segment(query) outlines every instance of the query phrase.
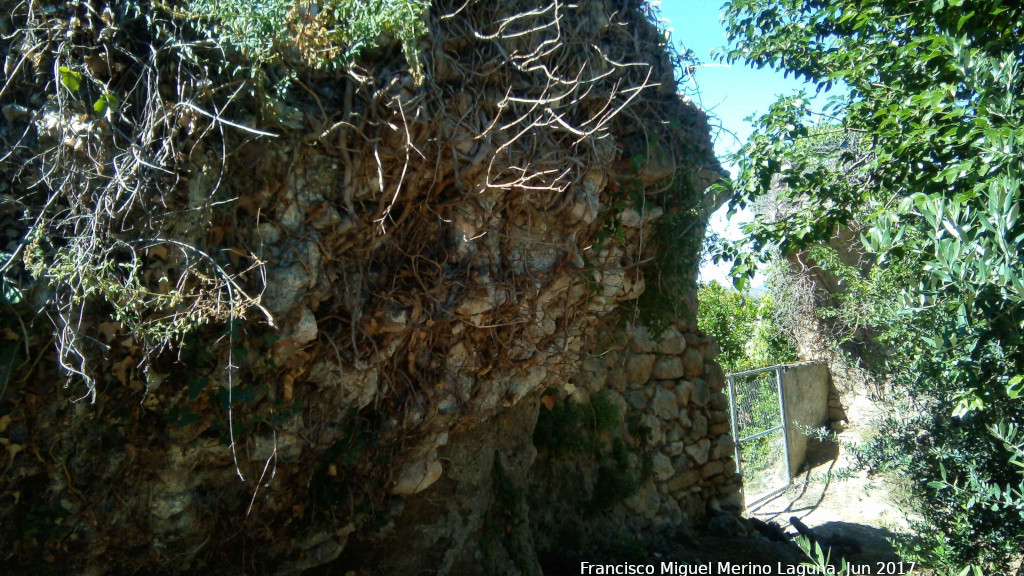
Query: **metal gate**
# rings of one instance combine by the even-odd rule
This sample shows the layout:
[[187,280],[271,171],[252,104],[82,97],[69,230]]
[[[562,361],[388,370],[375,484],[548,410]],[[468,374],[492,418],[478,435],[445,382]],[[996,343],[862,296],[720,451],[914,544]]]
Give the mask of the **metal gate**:
[[736,441],[735,454],[738,470],[743,476],[743,491],[748,508],[788,488],[791,484],[790,461],[786,425],[786,409],[782,385],[783,365],[764,368],[727,375],[730,404],[732,433]]

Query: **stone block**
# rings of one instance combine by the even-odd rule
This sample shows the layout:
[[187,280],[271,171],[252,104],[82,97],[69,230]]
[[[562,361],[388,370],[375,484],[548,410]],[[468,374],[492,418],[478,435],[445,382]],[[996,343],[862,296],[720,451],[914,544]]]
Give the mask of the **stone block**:
[[729,423],[729,412],[726,410],[712,410],[708,412],[709,423],[710,422],[714,424],[723,423]]
[[686,349],[686,343],[685,339],[680,331],[674,327],[668,327],[660,336],[654,350],[655,352],[660,354],[678,356]]
[[674,498],[666,498],[662,505],[660,512],[661,517],[667,521],[670,525],[677,525],[683,523],[684,519],[683,512]]
[[689,433],[693,426],[692,421],[689,415],[688,408],[684,408],[686,407],[680,409],[677,417],[677,421],[680,427],[685,433]]
[[720,501],[721,507],[725,510],[736,512],[743,510],[745,506],[744,506],[742,494],[737,490],[725,495]]
[[693,383],[688,381],[683,380],[678,382],[675,388],[677,403],[680,407],[685,407],[690,401],[694,387]]
[[629,330],[630,336],[630,350],[636,354],[649,354],[655,349],[655,343],[652,339],[646,327],[640,326],[632,326]]
[[730,435],[722,435],[715,440],[712,450],[710,454],[710,458],[715,459],[723,459],[734,455],[735,443]]
[[649,381],[657,357],[652,354],[632,354],[627,357],[624,369],[624,374],[628,382],[635,383],[645,383]]
[[635,410],[641,410],[647,405],[647,398],[644,392],[640,390],[628,390],[624,396],[629,406]]
[[705,479],[724,473],[724,464],[720,461],[715,460],[707,463],[701,470],[701,476]]
[[680,359],[684,367],[684,373],[676,377],[684,377],[689,380],[695,379],[703,375],[704,364],[702,356],[696,348],[687,347]]
[[705,360],[709,361],[713,361],[719,356],[721,352],[721,348],[717,340],[712,338],[706,345],[704,352],[704,356]]
[[661,453],[655,453],[652,459],[654,478],[659,482],[664,482],[672,478],[675,474],[675,470],[669,457]]
[[675,492],[688,489],[691,487],[695,486],[700,479],[700,470],[696,469],[692,469],[684,472],[678,473],[668,482],[668,487],[671,492]]
[[678,407],[676,403],[676,396],[670,391],[658,386],[655,390],[650,406],[653,413],[663,420],[675,420],[678,415]]
[[691,434],[694,439],[705,439],[708,434],[708,426],[707,419],[703,413],[698,411],[692,415],[691,419],[692,423],[691,428]]
[[710,440],[705,438],[696,443],[686,447],[685,451],[697,465],[702,465],[708,462],[709,453],[711,444]]
[[721,392],[716,392],[710,395],[710,407],[714,410],[720,410],[724,411],[729,409],[729,401],[727,396]]
[[650,374],[654,379],[665,380],[669,380],[681,378],[684,374],[684,359],[678,356],[668,356],[662,355],[657,357]]
[[697,289],[689,288],[683,292],[680,298],[681,301],[689,312],[695,317],[697,316],[699,303]]
[[723,473],[727,478],[731,478],[735,475],[737,471],[737,467],[736,463],[734,459],[730,458],[731,459],[724,460],[724,469]]
[[661,422],[654,414],[645,414],[641,421],[641,424],[650,430],[650,441],[652,445],[659,446],[665,443],[665,433]]
[[407,467],[391,490],[391,494],[402,495],[409,495],[419,493],[435,483],[441,476],[443,472],[442,464],[436,459],[436,455],[432,454],[428,459],[416,462]]
[[731,431],[731,427],[730,423],[726,422],[721,422],[713,424],[709,427],[708,431],[709,435],[713,437],[728,433]]
[[725,375],[721,365],[714,361],[705,361],[705,378],[709,385],[709,389],[713,392],[721,392],[725,385]]
[[711,394],[707,384],[705,381],[698,379],[694,381],[694,388],[691,397],[691,402],[699,407],[703,407],[707,405],[711,398]]

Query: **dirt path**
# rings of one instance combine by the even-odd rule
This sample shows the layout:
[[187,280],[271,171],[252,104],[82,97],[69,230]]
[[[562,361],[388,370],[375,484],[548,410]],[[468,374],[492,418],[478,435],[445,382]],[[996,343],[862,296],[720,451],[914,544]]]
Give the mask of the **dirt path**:
[[[840,471],[852,468],[852,459],[845,447],[830,443],[814,441],[808,450],[808,468],[786,492],[748,509],[746,516],[769,522],[773,521],[791,533],[797,533],[790,525],[790,518],[795,517],[821,536],[830,538],[838,536],[856,543],[845,556],[849,562],[874,567],[876,562],[898,562],[900,558],[888,540],[897,533],[905,533],[909,531],[905,513],[897,505],[890,487],[880,475],[869,475],[866,470],[857,471],[851,478],[837,479],[831,476]],[[866,440],[871,432],[870,423],[880,409],[865,395],[853,396],[847,410],[850,424],[840,435],[840,440],[857,443]]]

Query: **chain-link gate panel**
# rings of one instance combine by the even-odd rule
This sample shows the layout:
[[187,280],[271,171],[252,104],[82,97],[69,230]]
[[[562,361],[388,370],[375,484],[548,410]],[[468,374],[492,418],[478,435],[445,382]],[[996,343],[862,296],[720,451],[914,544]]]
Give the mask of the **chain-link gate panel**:
[[749,506],[788,487],[791,481],[789,466],[788,445],[786,441],[785,409],[781,387],[781,366],[767,368],[728,375],[733,434],[736,441],[736,456],[738,469],[742,474],[745,500]]

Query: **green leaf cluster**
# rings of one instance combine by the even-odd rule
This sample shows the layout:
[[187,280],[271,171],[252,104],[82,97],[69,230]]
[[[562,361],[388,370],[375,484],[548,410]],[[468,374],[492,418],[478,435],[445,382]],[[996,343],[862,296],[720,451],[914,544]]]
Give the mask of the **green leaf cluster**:
[[698,316],[698,325],[701,330],[717,339],[721,350],[718,360],[725,372],[729,373],[793,362],[797,359],[794,342],[791,336],[778,322],[776,302],[770,294],[754,298],[749,291],[739,292],[713,281],[699,287],[698,298],[700,305]]
[[378,45],[383,37],[391,36],[402,45],[414,79],[421,81],[423,72],[417,40],[427,32],[423,16],[429,5],[425,0],[332,0],[313,4],[292,0],[187,0],[188,13],[208,24],[211,35],[219,43],[232,47],[257,64],[278,61],[290,51],[297,51],[307,63],[318,68],[335,68],[349,65],[364,49]]
[[894,275],[856,280],[847,293],[850,302],[868,303],[850,323],[880,327],[890,347],[891,378],[920,416],[893,422],[887,443],[874,452],[914,480],[932,535],[918,553],[938,568],[958,572],[964,565],[1004,571],[1015,554],[1004,543],[1024,541],[1024,519],[1012,505],[980,510],[997,490],[1018,505],[1023,497],[1013,492],[1021,472],[1008,461],[1006,444],[991,437],[991,428],[1021,426],[1021,379],[1024,369],[1024,222],[1020,218],[1024,164],[1024,5],[1002,0],[733,0],[724,7],[729,46],[721,55],[728,61],[778,69],[809,82],[816,91],[835,94],[823,111],[814,109],[808,92],[780,98],[755,124],[755,132],[736,158],[740,173],[733,186],[733,210],[774,194],[787,208],[779,219],[750,224],[746,245],[725,248],[718,257],[735,261],[738,274],[750,277],[753,261],[824,245],[840,228],[857,226],[878,270],[902,269],[902,282]]

